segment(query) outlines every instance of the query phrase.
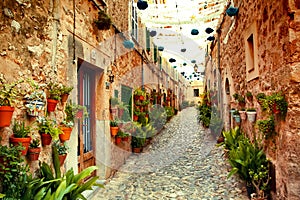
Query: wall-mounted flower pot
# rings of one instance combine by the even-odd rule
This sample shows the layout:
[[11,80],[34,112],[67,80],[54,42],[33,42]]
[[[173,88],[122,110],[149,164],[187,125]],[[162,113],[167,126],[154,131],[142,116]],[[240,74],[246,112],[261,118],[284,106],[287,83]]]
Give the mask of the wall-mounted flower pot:
[[64,142],[70,139],[70,136],[72,131],[72,127],[60,127],[60,129],[64,132],[60,134],[59,133],[59,138],[61,142]]
[[58,101],[58,100],[51,99],[47,99],[47,111],[50,112],[54,112],[56,108]]
[[256,118],[256,112],[253,111],[249,112],[251,111],[247,111],[247,115],[248,121],[252,123],[255,122]]
[[188,63],[183,63],[183,66],[186,66],[187,64]]
[[67,154],[62,154],[58,155],[59,157],[60,166],[62,166],[64,163],[67,156]]
[[233,116],[236,122],[239,123],[241,122],[241,118],[240,115],[235,115]]
[[238,8],[236,7],[230,7],[226,10],[226,14],[231,17],[234,16],[236,16],[238,13]]
[[31,137],[21,138],[17,138],[13,136],[15,135],[12,135],[9,139],[10,143],[14,145],[15,146],[19,146],[21,142],[21,145],[24,147],[26,148],[23,150],[22,151],[22,155],[26,155],[31,141]]
[[191,31],[191,35],[198,35],[199,33],[200,32],[196,29],[192,29]]
[[196,63],[196,60],[191,60],[191,63]]
[[0,106],[0,127],[6,127],[10,126],[11,121],[14,110],[14,107],[8,106]]
[[164,47],[163,46],[159,46],[158,49],[158,51],[163,51],[164,49]]
[[41,148],[39,147],[35,148],[29,148],[28,151],[28,156],[30,160],[30,161],[34,161],[38,160],[41,150]]
[[122,138],[117,136],[115,139],[115,141],[116,145],[120,144],[122,142]]
[[186,52],[186,48],[182,48],[181,51],[182,52]]
[[70,94],[62,94],[61,97],[61,102],[63,103],[67,102],[69,95]]
[[147,1],[139,0],[138,0],[137,5],[138,9],[143,10],[145,10],[148,6],[148,5]]
[[176,62],[176,59],[172,58],[171,59],[170,57],[169,62],[174,63],[172,62]]
[[214,41],[215,39],[215,37],[214,36],[210,36],[206,39],[209,41]]
[[246,120],[247,117],[246,112],[247,111],[239,111],[241,119],[244,120]]
[[119,128],[120,127],[110,127],[111,136],[115,137],[117,135]]
[[42,145],[44,146],[49,145],[51,144],[52,138],[50,134],[48,134],[42,133],[41,136]]

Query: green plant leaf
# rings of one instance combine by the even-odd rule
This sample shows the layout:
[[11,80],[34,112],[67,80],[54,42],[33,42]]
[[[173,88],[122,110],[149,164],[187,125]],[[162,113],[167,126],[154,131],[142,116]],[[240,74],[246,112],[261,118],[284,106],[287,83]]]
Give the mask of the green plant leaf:
[[75,175],[73,181],[73,182],[77,184],[82,180],[91,174],[93,171],[98,169],[98,167],[96,166],[91,166],[85,169],[81,172],[80,173]]

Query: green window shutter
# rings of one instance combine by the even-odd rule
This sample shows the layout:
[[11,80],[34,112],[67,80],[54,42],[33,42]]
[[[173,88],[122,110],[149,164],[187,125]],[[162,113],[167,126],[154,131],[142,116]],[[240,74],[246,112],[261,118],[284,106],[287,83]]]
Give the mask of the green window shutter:
[[119,91],[118,90],[114,90],[114,97],[117,98],[119,97]]
[[157,47],[158,46],[154,45],[154,62],[157,62]]
[[149,51],[150,51],[150,34],[148,29],[146,27],[146,50]]
[[127,121],[131,121],[132,111],[131,113],[132,107],[132,88],[128,87],[124,85],[121,85],[121,100],[124,104],[128,106],[128,111],[125,111],[122,117],[122,120]]

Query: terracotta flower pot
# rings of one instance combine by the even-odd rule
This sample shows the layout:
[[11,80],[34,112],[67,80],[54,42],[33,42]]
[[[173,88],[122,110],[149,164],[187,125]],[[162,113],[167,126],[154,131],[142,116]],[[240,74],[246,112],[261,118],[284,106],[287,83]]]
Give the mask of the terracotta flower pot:
[[124,141],[128,141],[129,139],[129,137],[123,137],[122,140]]
[[52,140],[52,138],[50,134],[48,134],[42,133],[41,136],[42,144],[43,146],[50,145]]
[[133,116],[133,121],[138,121],[138,116],[136,115]]
[[62,94],[61,97],[61,102],[63,103],[67,102],[69,95],[70,94]]
[[31,161],[35,161],[38,160],[41,150],[41,148],[39,147],[35,148],[29,148],[28,151],[28,156]]
[[60,129],[64,132],[60,134],[59,133],[59,138],[61,142],[64,142],[70,139],[70,136],[72,131],[72,127],[60,127]]
[[58,100],[51,99],[47,99],[47,111],[50,112],[54,112],[56,108],[58,101]]
[[8,106],[0,106],[0,127],[6,127],[10,126],[11,119],[14,111],[14,107]]
[[122,139],[121,137],[116,137],[115,140],[115,142],[117,145],[121,143]]
[[134,153],[141,153],[142,151],[142,147],[133,147],[132,150]]
[[119,128],[120,127],[110,127],[111,134],[113,137],[117,135]]
[[61,167],[64,163],[67,156],[67,154],[60,154],[59,157],[60,165]]
[[247,117],[249,122],[250,121],[251,123],[255,122],[256,118],[256,112],[247,112]]
[[31,137],[21,138],[17,138],[13,136],[15,135],[12,135],[9,139],[10,143],[14,145],[14,146],[18,146],[20,142],[24,148],[25,147],[24,151],[23,149],[22,151],[22,155],[26,155],[28,150],[29,144],[30,146]]

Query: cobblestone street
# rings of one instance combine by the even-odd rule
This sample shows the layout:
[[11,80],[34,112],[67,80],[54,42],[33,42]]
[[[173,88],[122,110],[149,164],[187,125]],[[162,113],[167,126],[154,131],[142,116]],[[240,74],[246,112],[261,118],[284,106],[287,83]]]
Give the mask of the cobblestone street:
[[215,146],[216,142],[197,122],[197,112],[195,108],[187,108],[172,118],[159,135],[155,137],[150,145],[140,154],[132,154],[123,166],[119,170],[112,179],[107,181],[104,189],[99,189],[92,198],[94,200],[100,199],[117,200],[171,199],[194,200],[198,199],[205,200],[216,200],[221,199],[244,200],[248,199],[246,193],[243,189],[243,183],[234,178],[227,179],[228,172],[230,168],[228,163],[223,156],[223,148]]

